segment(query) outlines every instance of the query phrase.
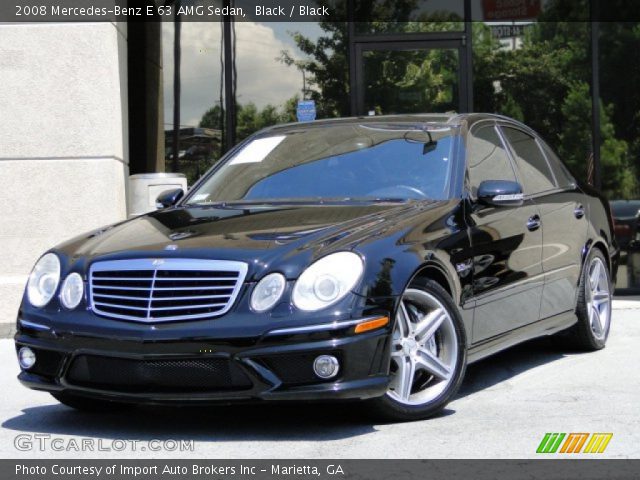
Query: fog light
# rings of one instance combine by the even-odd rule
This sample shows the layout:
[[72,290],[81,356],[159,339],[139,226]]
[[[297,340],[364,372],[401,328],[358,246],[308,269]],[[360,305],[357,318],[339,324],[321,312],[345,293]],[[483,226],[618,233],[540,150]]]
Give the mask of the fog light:
[[34,365],[36,361],[36,356],[34,351],[28,347],[23,347],[19,349],[18,356],[19,363],[22,368],[26,370],[30,369]]
[[339,363],[337,358],[333,356],[327,355],[321,355],[316,358],[313,365],[314,371],[317,376],[321,378],[326,379],[331,378],[336,376],[339,370]]

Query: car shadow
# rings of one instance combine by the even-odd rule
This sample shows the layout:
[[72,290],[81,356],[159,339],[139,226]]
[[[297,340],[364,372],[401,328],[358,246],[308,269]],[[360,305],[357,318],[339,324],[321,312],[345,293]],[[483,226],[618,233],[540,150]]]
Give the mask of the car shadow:
[[[375,432],[376,426],[385,424],[367,414],[361,403],[303,403],[270,404],[266,403],[207,407],[152,407],[136,408],[124,412],[95,414],[79,412],[57,403],[23,409],[21,414],[3,422],[1,427],[15,431],[113,439],[161,440],[165,439],[210,442],[251,441],[319,441],[351,438]],[[510,379],[526,371],[561,359],[569,352],[560,349],[547,339],[541,339],[520,345],[469,366],[457,398],[465,397]],[[456,412],[448,407],[435,417],[442,420]]]
[[456,398],[462,398],[511,379],[522,373],[537,367],[560,360],[570,354],[578,354],[582,353],[558,345],[550,338],[541,338],[524,343],[467,366],[465,378]]

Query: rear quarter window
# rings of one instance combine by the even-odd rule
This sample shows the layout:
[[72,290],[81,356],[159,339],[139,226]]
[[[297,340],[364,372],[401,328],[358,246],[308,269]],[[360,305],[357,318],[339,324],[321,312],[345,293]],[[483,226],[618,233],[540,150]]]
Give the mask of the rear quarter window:
[[523,187],[526,194],[531,195],[542,193],[557,188],[556,181],[545,156],[542,151],[535,138],[528,134],[520,130],[509,127],[501,127],[503,132],[513,151],[518,169],[522,180],[524,184]]
[[576,183],[574,178],[569,172],[567,168],[557,155],[555,153],[544,141],[538,140],[545,155],[547,157],[548,163],[555,177],[559,188],[565,188],[574,187]]

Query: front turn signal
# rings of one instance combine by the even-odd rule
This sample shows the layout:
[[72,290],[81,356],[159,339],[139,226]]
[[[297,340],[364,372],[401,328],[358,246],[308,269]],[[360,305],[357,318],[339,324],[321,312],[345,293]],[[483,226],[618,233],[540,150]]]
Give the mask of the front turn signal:
[[382,327],[389,323],[389,317],[380,317],[370,320],[366,321],[357,325],[355,328],[355,333],[357,334],[362,333]]

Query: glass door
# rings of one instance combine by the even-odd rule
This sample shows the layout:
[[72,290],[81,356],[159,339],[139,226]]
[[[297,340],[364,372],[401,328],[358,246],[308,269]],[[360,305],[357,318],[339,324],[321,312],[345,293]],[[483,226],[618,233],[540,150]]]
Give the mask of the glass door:
[[356,62],[356,107],[358,115],[377,115],[396,114],[460,112],[467,111],[466,90],[463,57],[463,45],[458,41],[434,42],[430,41],[410,42],[400,42],[361,43],[355,44]]

